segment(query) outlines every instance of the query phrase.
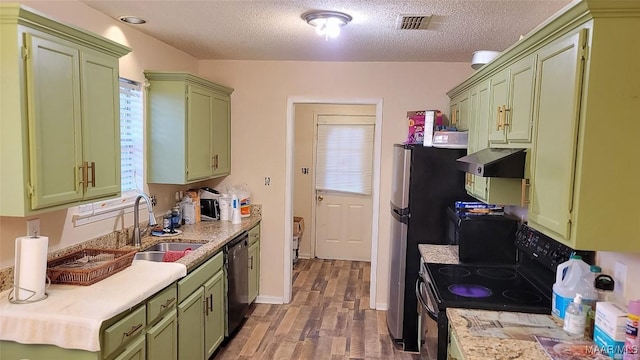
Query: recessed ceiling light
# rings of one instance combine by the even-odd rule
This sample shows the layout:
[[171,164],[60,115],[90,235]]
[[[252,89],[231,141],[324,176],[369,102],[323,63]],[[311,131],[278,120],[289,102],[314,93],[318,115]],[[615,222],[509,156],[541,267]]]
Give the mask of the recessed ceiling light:
[[136,16],[119,16],[118,19],[123,22],[130,24],[137,25],[145,24],[147,22],[146,20]]

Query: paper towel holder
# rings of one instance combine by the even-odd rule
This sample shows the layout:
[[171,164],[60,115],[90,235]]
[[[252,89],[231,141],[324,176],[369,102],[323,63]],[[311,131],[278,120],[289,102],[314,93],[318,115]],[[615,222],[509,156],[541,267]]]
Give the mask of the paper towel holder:
[[[35,295],[36,295],[36,291],[24,288],[15,285],[11,290],[8,295],[8,299],[11,304],[21,304],[34,303],[48,298],[48,294],[45,290],[44,297],[34,300],[29,299]],[[17,290],[23,290],[32,294],[24,300],[20,300],[13,296]],[[49,277],[47,275],[46,280],[46,288],[50,287],[51,282]]]

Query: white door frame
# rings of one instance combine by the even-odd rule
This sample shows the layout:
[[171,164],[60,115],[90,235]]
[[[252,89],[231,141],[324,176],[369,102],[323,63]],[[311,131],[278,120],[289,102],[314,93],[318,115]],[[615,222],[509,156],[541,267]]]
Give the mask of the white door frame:
[[[374,160],[372,204],[373,208],[372,221],[370,292],[370,308],[375,309],[377,289],[377,261],[378,247],[379,199],[382,131],[382,99],[360,98],[332,98],[298,97],[287,97],[286,149],[285,162],[285,217],[284,228],[285,239],[291,239],[293,235],[293,207],[294,171],[293,166],[294,160],[295,128],[295,113],[294,104],[299,103],[376,105],[376,116],[374,142]],[[284,303],[290,303],[292,296],[292,242],[284,240],[284,290],[283,297]]]

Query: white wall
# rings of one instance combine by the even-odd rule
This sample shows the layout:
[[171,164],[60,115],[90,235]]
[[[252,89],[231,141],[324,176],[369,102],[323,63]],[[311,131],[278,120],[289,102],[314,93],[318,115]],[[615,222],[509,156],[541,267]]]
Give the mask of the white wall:
[[[285,226],[285,194],[293,190],[285,188],[285,176],[287,99],[294,97],[326,99],[383,99],[381,178],[378,266],[376,303],[379,308],[386,308],[388,300],[389,244],[389,200],[392,144],[405,141],[407,133],[406,111],[433,108],[446,110],[449,106],[446,91],[470,75],[473,70],[465,63],[373,63],[253,61],[221,61],[208,60],[200,62],[200,75],[234,88],[232,96],[232,173],[223,183],[247,182],[252,192],[252,201],[262,204],[262,263],[261,296],[281,297],[283,293]],[[271,177],[271,186],[264,186],[264,176]]]

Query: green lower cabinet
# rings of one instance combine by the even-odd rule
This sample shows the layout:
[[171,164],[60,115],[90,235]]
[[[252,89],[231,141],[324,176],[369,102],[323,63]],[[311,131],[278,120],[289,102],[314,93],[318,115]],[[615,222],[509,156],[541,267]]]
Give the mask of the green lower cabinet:
[[249,303],[254,302],[259,292],[259,280],[260,258],[260,242],[258,241],[249,246],[249,277],[248,281],[249,287]]
[[177,342],[178,338],[177,313],[175,309],[171,311],[161,320],[154,326],[147,331],[147,349],[148,359],[153,360],[174,360],[178,359],[178,353]]
[[204,344],[204,313],[203,309],[204,299],[204,288],[202,286],[178,305],[178,317],[179,321],[178,328],[178,359],[205,359],[204,354],[205,345]]
[[180,301],[178,305],[178,358],[189,360],[207,360],[221,344],[224,338],[225,316],[225,300],[226,296],[225,287],[225,273],[223,269],[223,254],[220,252],[188,275],[178,282],[178,297]]
[[205,303],[207,307],[205,313],[204,324],[205,346],[207,359],[213,354],[223,341],[225,331],[224,326],[225,308],[224,299],[225,295],[224,288],[224,271],[220,270],[215,276],[204,284]]
[[24,344],[8,341],[0,341],[0,359],[5,360],[22,360],[26,359],[33,360],[102,360],[101,353],[99,352],[92,352],[80,350],[73,350],[61,348],[53,345]]
[[449,340],[447,352],[447,359],[450,360],[464,360],[464,357],[462,353],[460,345],[454,333],[449,328]]
[[[140,336],[137,340],[132,343],[126,350],[113,360],[146,360],[146,345],[145,347],[146,342],[144,336]],[[156,358],[150,357],[148,359],[154,359]]]

